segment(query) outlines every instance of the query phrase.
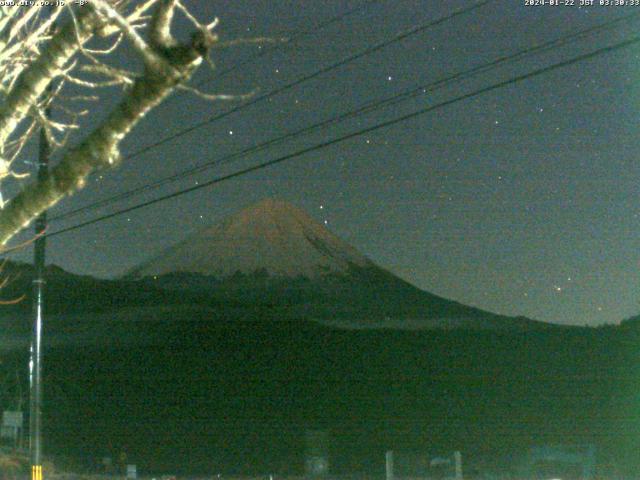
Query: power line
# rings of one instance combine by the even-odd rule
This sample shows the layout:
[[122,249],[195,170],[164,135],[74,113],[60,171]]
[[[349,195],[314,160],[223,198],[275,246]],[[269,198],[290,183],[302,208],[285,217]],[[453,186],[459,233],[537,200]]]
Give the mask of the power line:
[[345,12],[330,18],[312,28],[296,34],[287,40],[286,43],[278,43],[270,48],[266,47],[262,49],[256,54],[243,61],[237,63],[230,67],[219,72],[214,72],[213,78],[204,79],[196,85],[199,86],[226,75],[268,54],[276,51],[286,46],[290,46],[295,42],[306,36],[317,32],[333,24],[341,21],[347,17],[364,9],[382,0],[367,0]]
[[230,174],[215,178],[201,184],[187,188],[107,214],[95,218],[51,233],[45,237],[52,237],[75,230],[148,206],[198,190],[275,165],[342,142],[357,137],[413,119],[438,109],[526,80],[594,57],[631,46],[640,42],[640,36],[636,36],[627,40],[538,69],[491,85],[437,104],[377,124],[294,152],[263,163],[242,169]]
[[123,161],[136,157],[161,145],[193,131],[205,125],[213,123],[228,116],[295,87],[310,80],[376,52],[394,43],[398,42],[455,18],[482,7],[498,0],[483,0],[469,7],[461,8],[445,16],[402,32],[389,39],[385,40],[331,64],[323,67],[309,74],[257,97],[247,102],[179,131],[141,148],[124,157]]
[[[352,15],[382,0],[366,0],[360,4],[340,14],[334,16],[320,23],[312,28],[307,29],[269,47],[262,49],[256,54],[249,57],[221,71],[214,71],[214,76],[203,79],[195,85],[198,87],[224,76],[267,55],[283,48],[290,47],[296,42],[308,35],[314,34],[335,23],[339,22]],[[175,99],[181,94],[179,93],[171,98]],[[181,92],[182,95],[187,95],[187,92]],[[132,155],[137,155],[135,151]]]
[[448,76],[428,84],[410,89],[395,95],[370,102],[354,110],[340,114],[331,118],[282,135],[234,153],[204,163],[158,180],[60,214],[50,219],[56,221],[74,216],[87,211],[129,198],[138,194],[182,179],[204,171],[208,169],[266,149],[315,130],[372,112],[442,88],[456,81],[464,80],[489,71],[505,63],[518,60],[556,48],[560,47],[574,40],[582,38],[592,34],[610,29],[622,22],[631,20],[640,16],[640,11],[573,33],[557,39],[548,41],[497,59]]

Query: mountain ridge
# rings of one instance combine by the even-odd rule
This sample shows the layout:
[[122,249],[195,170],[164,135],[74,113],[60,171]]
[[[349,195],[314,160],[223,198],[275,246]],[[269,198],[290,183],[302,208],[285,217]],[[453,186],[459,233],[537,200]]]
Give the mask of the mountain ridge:
[[305,212],[283,201],[268,198],[197,232],[126,273],[125,278],[137,278],[178,272],[197,273],[226,278],[237,273],[249,274],[263,270],[273,276],[295,277],[300,276],[315,278],[327,273],[346,272],[350,265],[371,266],[373,262],[317,222]]
[[133,269],[123,279],[146,282],[162,288],[215,292],[216,298],[253,305],[260,304],[279,309],[280,314],[287,318],[296,317],[311,319],[331,326],[349,328],[509,328],[548,327],[546,323],[521,317],[503,316],[459,303],[422,290],[379,266],[298,208],[280,200],[265,199],[211,226],[206,227]]
[[[115,323],[127,322],[132,308],[144,308],[139,311],[141,321],[188,321],[193,309],[209,312],[212,324],[222,319],[242,321],[258,319],[295,321],[310,320],[333,328],[352,329],[397,329],[401,330],[466,329],[515,330],[561,328],[557,325],[526,318],[499,315],[424,291],[380,267],[300,210],[283,202],[268,199],[227,218],[220,223],[203,229],[119,279],[105,280],[72,274],[52,265],[47,270],[47,311],[51,313],[95,313],[110,312]],[[30,291],[30,266],[8,264],[5,273],[20,279],[4,291],[4,298],[16,298]],[[238,245],[239,252],[229,257],[220,258]],[[284,261],[284,269],[271,268],[277,261]],[[190,266],[200,261],[205,265],[199,270]],[[26,309],[26,304],[9,308],[16,311]],[[225,268],[218,268],[215,263],[221,260]],[[170,316],[163,307],[174,308]],[[253,249],[254,242],[258,242],[259,248]]]

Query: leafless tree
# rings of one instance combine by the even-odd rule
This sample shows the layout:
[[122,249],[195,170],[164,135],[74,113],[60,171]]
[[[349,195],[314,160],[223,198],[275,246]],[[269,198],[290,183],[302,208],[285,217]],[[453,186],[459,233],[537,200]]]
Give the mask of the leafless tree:
[[[66,5],[44,6],[37,1],[23,5],[17,0],[15,5],[0,5],[0,191],[5,182],[24,177],[19,161],[21,152],[36,132],[44,131],[51,147],[58,150],[60,159],[44,178],[20,180],[22,187],[16,195],[5,201],[0,195],[0,244],[4,245],[42,212],[82,187],[91,173],[117,164],[120,157],[119,145],[137,123],[175,89],[182,88],[212,99],[227,97],[203,94],[187,84],[194,72],[208,57],[210,50],[219,42],[214,30],[218,22],[204,23],[195,18],[180,0],[90,0],[82,5],[67,0]],[[89,131],[82,127],[82,118],[95,110],[91,103],[99,101],[101,88],[122,88],[122,97],[101,123]],[[140,61],[139,71],[133,72],[115,64],[113,52],[123,47],[133,51]],[[175,14],[182,15],[193,24],[193,32],[189,41],[181,43],[171,34]],[[47,108],[57,111],[53,121],[46,114]],[[73,142],[67,140],[73,131]]]

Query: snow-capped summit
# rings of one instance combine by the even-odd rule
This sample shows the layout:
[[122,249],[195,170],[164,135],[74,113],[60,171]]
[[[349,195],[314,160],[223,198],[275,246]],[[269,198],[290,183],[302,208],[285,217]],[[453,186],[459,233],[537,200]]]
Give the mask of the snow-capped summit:
[[[301,210],[283,201],[266,199],[194,234],[133,270],[126,276],[126,280],[152,280],[153,287],[169,292],[174,288],[194,294],[206,293],[206,297],[235,305],[231,309],[218,308],[217,313],[239,318],[253,318],[260,314],[278,318],[312,319],[321,323],[342,328],[389,328],[412,329],[435,328],[477,328],[502,329],[538,327],[540,323],[529,319],[505,317],[455,302],[421,290],[375,264]],[[136,282],[129,284],[135,292]],[[195,301],[187,295],[185,301]]]
[[174,246],[130,272],[130,276],[139,277],[179,272],[195,273],[225,278],[239,272],[246,274],[265,272],[272,276],[317,278],[325,274],[347,272],[351,266],[365,267],[374,265],[365,256],[333,234],[303,211],[286,202],[273,199],[265,199],[214,225],[207,227]]

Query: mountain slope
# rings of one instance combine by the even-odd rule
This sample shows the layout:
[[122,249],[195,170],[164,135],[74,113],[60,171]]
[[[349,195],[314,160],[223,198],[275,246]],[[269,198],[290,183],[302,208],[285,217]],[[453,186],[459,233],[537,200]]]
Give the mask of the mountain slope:
[[155,287],[205,292],[218,301],[262,307],[272,316],[283,319],[310,319],[336,326],[351,328],[395,328],[408,329],[431,328],[516,328],[547,327],[544,323],[522,318],[505,317],[461,304],[421,290],[380,267],[329,231],[301,210],[282,201],[267,199],[191,236],[131,271],[125,278],[145,282]]
[[[64,342],[68,333],[81,333],[81,325],[97,323],[103,328],[125,328],[135,322],[134,330],[145,323],[169,322],[178,323],[191,321],[194,316],[205,322],[232,321],[313,321],[338,328],[355,329],[386,328],[408,330],[431,329],[518,330],[559,328],[553,325],[524,318],[498,315],[443,298],[421,290],[378,266],[298,209],[280,201],[266,200],[199,232],[135,269],[124,279],[104,280],[74,275],[57,268],[48,268],[46,313],[53,316],[52,323],[66,326],[58,332]],[[30,291],[31,268],[25,265],[7,264],[5,272],[17,280],[4,289],[4,298],[16,298]],[[18,305],[5,307],[1,326],[6,330],[10,324],[22,325],[16,331],[24,331],[27,324],[19,320],[21,312],[29,308],[28,301]],[[100,338],[91,330],[91,338]]]
[[316,222],[304,212],[282,201],[267,199],[213,226],[204,229],[132,271],[129,276],[135,278],[179,272],[196,273],[221,277],[225,277],[238,273],[251,274],[260,270],[274,276],[316,278],[327,273],[346,272],[351,265],[363,267],[373,265],[368,259]]

